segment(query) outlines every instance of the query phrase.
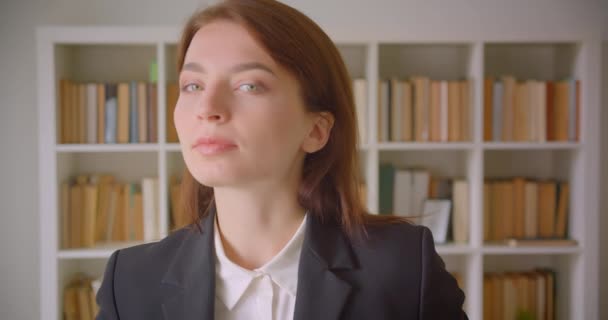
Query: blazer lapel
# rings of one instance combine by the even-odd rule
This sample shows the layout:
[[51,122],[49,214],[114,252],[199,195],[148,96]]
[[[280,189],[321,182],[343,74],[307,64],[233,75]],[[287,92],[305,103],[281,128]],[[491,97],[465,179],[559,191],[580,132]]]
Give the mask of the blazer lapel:
[[298,275],[298,283],[294,316],[294,320],[306,320],[310,319],[327,320],[333,320],[338,319],[351,290],[351,285],[339,277],[335,272],[339,270],[343,271],[355,268],[356,265],[349,242],[337,224],[324,224],[316,217],[311,215],[307,221],[307,228],[300,259]]
[[189,320],[214,319],[215,289],[215,257],[213,237],[214,230],[213,225],[215,211],[211,209],[209,214],[202,220],[202,234],[194,226],[189,230],[172,260],[161,282],[162,296],[162,307],[164,318],[168,320],[178,319]]

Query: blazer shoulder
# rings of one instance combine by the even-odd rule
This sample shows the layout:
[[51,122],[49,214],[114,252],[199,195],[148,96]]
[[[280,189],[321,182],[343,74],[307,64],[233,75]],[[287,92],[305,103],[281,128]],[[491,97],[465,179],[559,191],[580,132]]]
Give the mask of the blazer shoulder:
[[366,226],[367,235],[363,238],[364,242],[374,246],[378,245],[388,249],[398,249],[400,250],[414,248],[421,248],[425,236],[431,232],[427,227],[406,222],[400,223],[390,223],[378,225],[370,225]]
[[197,231],[191,227],[184,227],[173,232],[164,238],[158,241],[137,245],[118,250],[120,251],[117,264],[120,269],[131,269],[128,267],[136,267],[135,270],[144,267],[168,263],[186,238]]

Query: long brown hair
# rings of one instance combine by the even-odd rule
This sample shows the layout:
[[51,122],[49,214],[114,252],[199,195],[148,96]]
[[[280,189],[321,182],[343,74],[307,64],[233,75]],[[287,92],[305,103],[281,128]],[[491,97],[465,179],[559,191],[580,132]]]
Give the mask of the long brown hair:
[[[191,16],[184,27],[179,45],[177,66],[179,75],[183,66],[185,54],[196,32],[205,25],[219,19],[229,20],[243,25],[277,63],[293,74],[299,82],[303,101],[309,112],[330,112],[336,118],[327,143],[321,150],[305,156],[302,178],[298,191],[298,203],[311,214],[323,220],[329,219],[337,221],[348,235],[352,236],[364,230],[363,226],[369,223],[388,223],[405,221],[397,217],[371,215],[367,213],[359,193],[360,180],[358,166],[356,116],[350,78],[338,49],[322,29],[307,16],[293,8],[274,0],[226,0],[196,12]],[[186,167],[182,181],[181,196],[183,210],[192,217],[192,223],[200,227],[200,220],[207,215],[213,203],[213,189],[197,182]]]

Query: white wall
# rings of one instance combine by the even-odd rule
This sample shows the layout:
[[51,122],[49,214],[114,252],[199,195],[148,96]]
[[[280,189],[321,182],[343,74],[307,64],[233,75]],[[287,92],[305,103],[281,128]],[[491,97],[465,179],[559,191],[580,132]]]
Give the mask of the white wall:
[[[200,2],[195,0],[176,1],[158,0],[107,0],[99,1],[65,0],[0,0],[0,148],[0,278],[0,319],[35,319],[39,317],[38,295],[39,279],[37,195],[37,141],[35,39],[35,27],[39,25],[109,24],[130,25],[180,25]],[[290,0],[286,2],[308,14],[327,30],[354,30],[364,37],[396,34],[403,29],[436,30],[454,30],[459,34],[482,35],[486,32],[509,29],[524,35],[529,28],[538,29],[539,25],[565,33],[583,30],[608,30],[608,23],[602,24],[602,19],[608,16],[608,6],[597,0],[572,1],[568,0],[479,0],[457,1],[431,0]],[[607,134],[604,130],[604,149],[608,151]],[[608,261],[604,254],[602,271],[607,269]],[[599,301],[608,301],[608,294],[604,288],[604,295]],[[601,318],[608,319],[608,311],[605,307]],[[608,217],[603,220],[604,230],[608,229]],[[607,288],[607,277],[603,276],[603,287]],[[608,180],[607,172],[603,172],[604,181]],[[603,117],[608,121],[608,111]],[[608,205],[604,203],[604,212]]]

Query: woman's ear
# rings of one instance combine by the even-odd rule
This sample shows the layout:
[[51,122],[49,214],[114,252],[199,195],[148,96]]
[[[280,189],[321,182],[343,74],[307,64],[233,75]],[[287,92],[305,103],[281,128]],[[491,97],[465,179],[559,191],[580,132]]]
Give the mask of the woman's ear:
[[302,144],[302,150],[308,153],[313,153],[323,148],[326,144],[328,140],[332,130],[334,123],[335,119],[333,115],[329,112],[320,112],[313,115],[312,126],[310,130],[304,140]]

